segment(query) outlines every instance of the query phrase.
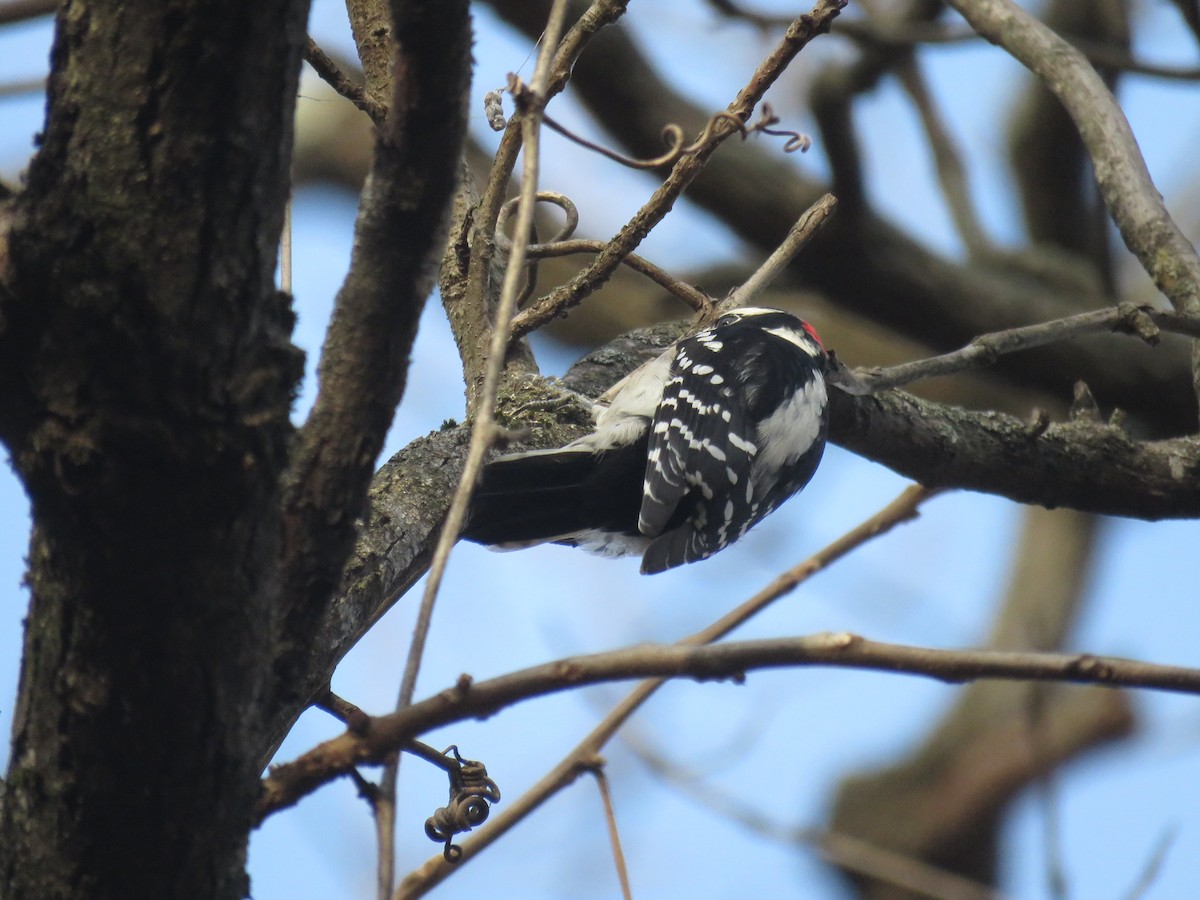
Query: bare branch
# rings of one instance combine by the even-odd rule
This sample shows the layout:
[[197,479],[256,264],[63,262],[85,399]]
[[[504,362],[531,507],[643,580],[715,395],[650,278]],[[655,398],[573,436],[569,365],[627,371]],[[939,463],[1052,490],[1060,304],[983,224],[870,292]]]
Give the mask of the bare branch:
[[602,800],[607,827],[615,865],[624,900],[632,900],[632,894],[627,866],[621,844],[610,787],[603,765],[603,761],[598,759],[591,771]]
[[309,36],[304,57],[318,75],[338,93],[368,115],[377,126],[381,126],[387,116],[387,107],[376,99],[339,67],[335,61]]
[[779,246],[756,270],[745,282],[734,290],[727,299],[720,303],[717,311],[721,312],[748,304],[771,285],[774,281],[792,261],[800,250],[832,216],[836,208],[837,200],[832,194],[825,194],[803,213],[789,231]]
[[[376,459],[405,385],[409,353],[445,232],[447,212],[457,181],[457,162],[465,131],[471,41],[466,2],[410,6],[395,27],[395,41],[406,66],[423,76],[397,90],[392,102],[393,114],[377,136],[372,172],[362,193],[350,270],[337,298],[318,369],[319,395],[294,447],[284,495],[284,550],[282,596],[289,605],[279,629],[281,692],[291,695],[303,678],[298,669],[319,618],[339,581],[356,533],[355,521],[364,509]],[[307,695],[290,699],[303,704]]]
[[47,15],[53,14],[60,4],[54,0],[8,0],[0,5],[0,25],[14,24]]
[[[1125,115],[1101,79],[1083,55],[1038,20],[1008,0],[949,0],[949,4],[963,15],[977,32],[1004,48],[1043,80],[1068,110],[1087,148],[1104,201],[1125,243],[1157,285],[1179,312],[1200,317],[1200,257],[1168,212],[1152,180]],[[1200,345],[1193,345],[1193,388],[1200,396]]]
[[1026,422],[998,412],[981,413],[919,399],[897,390],[856,397],[834,390],[831,405],[830,439],[842,446],[929,486],[957,487],[998,494],[1020,502],[1153,520],[1200,517],[1200,441],[1186,438],[1139,442],[1115,426],[1083,421],[1050,424],[1049,419]]
[[1119,332],[1134,335],[1149,343],[1157,343],[1159,329],[1200,338],[1200,319],[1146,306],[1124,303],[1117,306],[1052,321],[979,336],[962,349],[934,357],[884,369],[861,370],[854,373],[873,390],[898,387],[926,378],[938,377],[993,364],[1000,356],[1092,333],[1103,332]]
[[[961,43],[980,39],[980,35],[970,28],[933,22],[882,22],[861,18],[842,21],[835,34],[863,43],[894,47],[903,47],[921,44],[940,44]],[[1063,35],[1093,63],[1112,69],[1171,80],[1200,81],[1200,67],[1166,65],[1135,59],[1127,49],[1076,35]],[[757,14],[727,0],[710,0],[710,5],[726,16],[747,21],[764,30],[786,26],[789,21],[786,17]]]
[[772,127],[781,121],[772,113],[770,105],[763,103],[761,119],[750,126],[726,111],[719,111],[710,118],[697,138],[687,145],[684,130],[678,124],[668,123],[663,129],[663,137],[668,149],[661,155],[647,159],[637,159],[625,156],[577,135],[548,116],[543,119],[545,125],[575,143],[621,165],[638,170],[649,170],[673,164],[686,155],[695,153],[707,146],[719,124],[723,122],[732,125],[744,139],[751,134],[762,134],[788,138],[783,147],[783,152],[807,151],[811,144],[810,139],[801,133]]
[[825,633],[803,637],[768,639],[712,645],[648,645],[564,659],[478,683],[464,677],[457,685],[400,713],[373,719],[370,731],[362,735],[348,733],[319,745],[296,761],[276,767],[264,782],[264,796],[259,808],[260,818],[287,806],[326,781],[347,773],[352,766],[379,761],[420,732],[472,717],[487,717],[516,702],[587,685],[636,678],[694,678],[700,680],[740,680],[756,669],[826,666],[917,675],[955,684],[990,678],[1132,687],[1200,695],[1200,669],[1082,653],[1053,653],[987,650],[948,650],[877,642],[849,633]]
[[963,243],[972,254],[976,255],[992,251],[994,246],[982,227],[971,200],[966,171],[952,137],[933,99],[916,56],[909,56],[896,66],[896,75],[917,111],[933,153],[936,173],[944,197]]
[[[537,191],[537,200],[549,202],[560,207],[566,215],[566,222],[557,234],[541,242],[527,245],[526,256],[532,260],[565,256],[580,253],[598,253],[603,251],[606,242],[587,239],[571,239],[579,222],[578,212],[573,202],[562,193],[551,191]],[[700,290],[673,277],[669,273],[640,256],[631,253],[620,262],[628,267],[644,275],[678,298],[695,311],[706,309],[710,303],[710,298]],[[503,204],[496,222],[495,245],[501,251],[507,253],[513,246],[505,232],[509,216],[518,203],[518,197]],[[536,278],[530,266],[530,287]]]
[[912,891],[935,900],[1005,900],[999,893],[982,884],[914,857],[848,834],[777,821],[714,785],[704,783],[650,747],[631,742],[627,733],[625,739],[639,760],[654,772],[707,808],[758,834],[773,840],[809,847],[828,863],[849,872]]
[[[474,215],[475,238],[471,242],[463,295],[472,307],[458,315],[466,324],[464,330],[477,338],[477,344],[467,354],[466,368],[475,365],[469,361],[473,355],[482,356],[492,320],[488,288],[495,251],[492,239],[521,143],[522,125],[518,116],[508,123],[493,160],[488,180]],[[595,0],[567,33],[557,49],[549,80],[542,98],[542,108],[554,96],[563,90],[577,58],[590,38],[603,27],[618,20],[625,13],[625,3],[618,0]],[[467,387],[469,410],[477,403],[476,373],[468,372]],[[539,35],[549,12],[549,8],[537,13]]]
[[1124,896],[1125,900],[1141,900],[1147,893],[1160,873],[1167,855],[1178,835],[1178,827],[1168,827],[1162,834],[1156,843],[1145,865],[1136,882]]
[[[699,174],[707,160],[721,143],[739,130],[723,118],[712,130],[710,141],[694,153],[686,155],[676,163],[668,177],[654,194],[608,244],[606,250],[567,284],[559,287],[513,319],[512,337],[520,337],[539,327],[578,303],[604,283],[619,264],[665,216],[690,182]],[[845,5],[846,0],[819,0],[811,13],[800,17],[791,24],[781,41],[758,68],[747,85],[724,111],[740,122],[746,122],[763,95],[800,51],[816,36],[827,31],[831,23]]]

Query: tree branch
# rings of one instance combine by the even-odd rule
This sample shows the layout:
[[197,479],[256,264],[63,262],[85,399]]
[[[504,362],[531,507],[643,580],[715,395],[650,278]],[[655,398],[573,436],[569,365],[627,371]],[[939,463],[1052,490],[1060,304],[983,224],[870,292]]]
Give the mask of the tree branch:
[[[515,116],[507,125],[493,160],[482,196],[464,224],[465,233],[459,236],[466,249],[463,284],[456,288],[456,302],[447,308],[463,362],[466,379],[468,411],[474,410],[484,375],[485,352],[492,334],[493,292],[489,287],[492,280],[496,249],[493,238],[521,143],[521,118]],[[619,19],[625,13],[625,3],[618,0],[594,0],[568,31],[557,50],[544,95],[544,103],[562,91],[583,48],[598,31]],[[537,32],[539,36],[549,16],[550,8],[548,4],[538,11]]]
[[319,395],[295,445],[284,498],[285,547],[283,597],[288,605],[279,632],[280,687],[290,703],[303,703],[308,697],[291,694],[302,677],[299,665],[316,623],[340,580],[380,449],[405,385],[409,354],[445,234],[448,207],[457,183],[457,163],[464,138],[471,41],[466,0],[453,3],[409,3],[395,25],[398,73],[389,118],[378,134],[372,171],[362,194],[350,270],[337,298],[318,369]]
[[1025,422],[998,412],[975,412],[922,400],[897,390],[855,397],[835,389],[831,402],[830,440],[928,486],[956,487],[998,494],[1019,502],[1147,519],[1200,517],[1200,442],[1191,438],[1139,442],[1114,426],[1085,421],[1059,423]]
[[736,642],[707,646],[650,645],[567,658],[478,683],[464,676],[457,685],[400,713],[373,719],[367,734],[347,733],[320,745],[293,762],[276,767],[265,781],[259,818],[291,805],[320,785],[347,772],[352,766],[379,761],[424,731],[469,718],[485,718],[516,702],[593,684],[637,678],[693,678],[697,680],[742,680],[748,672],[760,669],[823,666],[918,675],[950,683],[964,683],[985,678],[1062,682],[1152,689],[1200,695],[1200,669],[1080,653],[1050,653],[986,650],[948,650],[876,642],[850,633],[825,633],[812,636]]
[[[950,4],[986,39],[1003,47],[1044,81],[1070,113],[1088,150],[1103,199],[1125,243],[1157,285],[1178,311],[1193,316],[1200,315],[1200,260],[1190,242],[1171,218],[1152,180],[1125,115],[1101,79],[1083,55],[1038,20],[1008,0],[948,0]],[[1200,346],[1193,349],[1193,388],[1200,397]]]
[[[666,180],[636,214],[608,243],[604,252],[567,284],[559,287],[517,316],[512,325],[512,336],[520,337],[539,327],[580,302],[603,284],[621,262],[668,213],[684,190],[696,177],[721,143],[739,130],[732,123],[725,122],[710,129],[710,142],[676,162]],[[745,123],[765,93],[799,52],[817,35],[826,32],[845,4],[847,0],[819,0],[811,13],[799,17],[791,24],[780,42],[756,70],[748,83],[726,109],[727,114]]]
[[387,116],[387,107],[369,94],[363,86],[355,82],[310,36],[307,40],[305,59],[317,74],[322,79],[339,94],[368,115],[376,126],[382,126]]
[[899,387],[922,379],[945,376],[973,368],[991,365],[1002,355],[1030,349],[1092,333],[1105,332],[1122,332],[1138,336],[1148,343],[1158,343],[1159,329],[1200,338],[1200,320],[1152,307],[1124,303],[1117,306],[1052,321],[979,336],[957,351],[884,369],[860,370],[854,373],[873,390]]
[[[937,349],[958,348],[979,334],[1056,319],[1110,303],[1109,297],[1060,278],[1043,277],[1021,257],[979,260],[966,267],[939,257],[867,208],[854,209],[847,196],[838,195],[846,207],[791,270],[794,286],[822,290],[834,302]],[[1150,424],[1155,434],[1181,434],[1196,428],[1197,416],[1187,369],[1185,342],[1173,341],[1149,357],[1138,347],[1112,339],[1093,338],[1046,353],[1037,351],[999,363],[998,370],[1012,382],[1062,394],[1077,377],[1086,380],[1103,404],[1120,406]],[[698,129],[708,116],[670,87],[628,36],[615,28],[593,43],[574,68],[571,85],[603,128],[635,156],[659,151],[663,122],[678,122]],[[745,144],[733,152],[716,154],[688,190],[688,196],[747,240],[762,248],[774,248],[795,220],[796,210],[809,206],[827,189],[762,147]],[[489,0],[505,19],[535,38],[546,0]],[[624,73],[620,80],[610,78],[613,71]],[[839,19],[835,33],[849,23]]]
[[54,13],[58,6],[57,0],[8,0],[0,5],[0,25],[6,25],[25,21]]

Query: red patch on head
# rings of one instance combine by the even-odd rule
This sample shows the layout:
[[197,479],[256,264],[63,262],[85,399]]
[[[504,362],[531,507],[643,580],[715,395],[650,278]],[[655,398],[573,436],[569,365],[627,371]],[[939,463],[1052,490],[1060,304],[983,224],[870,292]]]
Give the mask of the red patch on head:
[[816,341],[819,346],[824,350],[823,342],[812,325],[805,321],[800,321],[805,332]]

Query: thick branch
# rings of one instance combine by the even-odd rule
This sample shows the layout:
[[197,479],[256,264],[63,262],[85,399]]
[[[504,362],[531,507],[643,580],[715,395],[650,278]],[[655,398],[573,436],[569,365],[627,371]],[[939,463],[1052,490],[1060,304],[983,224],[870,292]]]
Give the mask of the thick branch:
[[[1189,438],[1139,442],[1117,427],[1083,420],[1063,423],[1025,422],[1003,413],[975,411],[919,399],[901,391],[882,391],[869,396],[855,396],[836,389],[831,394],[830,440],[930,487],[956,487],[998,494],[1020,502],[1147,519],[1200,517],[1200,441]],[[570,385],[592,391],[605,382],[611,385],[683,331],[678,324],[632,333],[582,359],[566,377]],[[1112,314],[1114,323],[1125,320],[1137,310],[1119,306]],[[1049,330],[1078,327],[1078,320],[1046,324]],[[1191,329],[1189,320],[1164,319],[1176,326]],[[1097,318],[1108,320],[1109,313],[1096,313]]]
[[470,59],[470,29],[466,2],[407,4],[395,30],[398,74],[389,117],[377,139],[373,166],[361,199],[350,271],[338,295],[318,369],[319,395],[296,445],[285,500],[284,598],[291,606],[282,625],[280,671],[283,691],[289,692],[299,675],[297,667],[316,621],[338,583],[380,449],[405,385],[409,354],[441,249],[464,135]]
[[957,487],[998,494],[1020,502],[1147,519],[1200,517],[1200,440],[1185,438],[1148,442],[1136,441],[1117,427],[1092,422],[1028,423],[997,412],[976,412],[922,400],[897,390],[861,397],[834,391],[830,435],[834,442],[928,486]]

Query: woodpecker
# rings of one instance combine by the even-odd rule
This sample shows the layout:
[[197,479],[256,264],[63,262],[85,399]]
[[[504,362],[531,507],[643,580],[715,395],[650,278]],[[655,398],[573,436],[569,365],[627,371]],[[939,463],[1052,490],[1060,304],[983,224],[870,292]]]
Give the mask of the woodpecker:
[[614,386],[596,416],[594,431],[562,448],[504,455],[485,466],[462,537],[503,550],[547,542],[576,546],[607,556],[642,555],[641,573],[652,574],[706,558],[727,547],[809,482],[823,456],[827,427],[826,351],[812,326],[793,315],[778,309],[747,307],[722,315],[714,325],[682,340]]

